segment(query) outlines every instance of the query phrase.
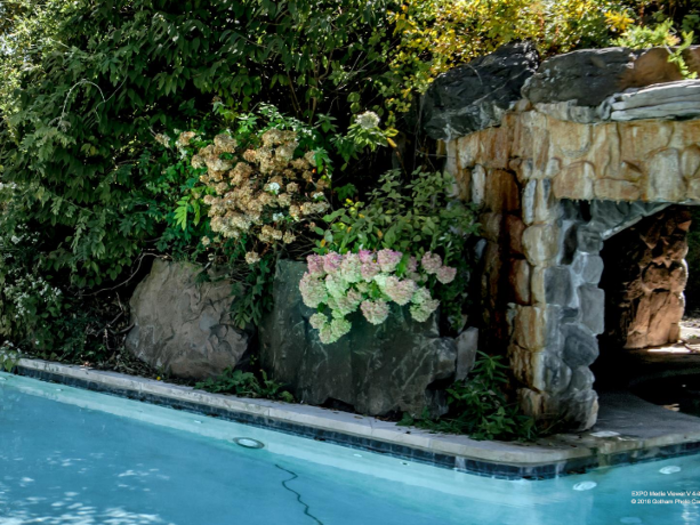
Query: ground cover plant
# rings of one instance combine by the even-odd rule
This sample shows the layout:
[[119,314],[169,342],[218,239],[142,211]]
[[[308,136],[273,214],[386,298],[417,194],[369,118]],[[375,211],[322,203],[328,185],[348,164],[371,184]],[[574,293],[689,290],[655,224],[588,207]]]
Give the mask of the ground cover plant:
[[204,381],[196,383],[195,388],[204,390],[214,393],[225,393],[250,398],[262,398],[279,400],[287,402],[294,402],[294,396],[283,387],[285,386],[269,378],[263,370],[260,371],[259,377],[252,372],[227,368],[223,373],[214,378],[210,378]]
[[476,440],[512,440],[531,441],[542,435],[553,431],[554,425],[538,427],[534,419],[523,414],[517,403],[507,397],[503,390],[509,383],[507,368],[501,356],[491,356],[479,351],[474,367],[465,381],[455,383],[447,389],[449,412],[439,419],[432,419],[425,415],[420,419],[415,419],[406,413],[399,424],[406,426],[414,426],[435,432],[465,434]]

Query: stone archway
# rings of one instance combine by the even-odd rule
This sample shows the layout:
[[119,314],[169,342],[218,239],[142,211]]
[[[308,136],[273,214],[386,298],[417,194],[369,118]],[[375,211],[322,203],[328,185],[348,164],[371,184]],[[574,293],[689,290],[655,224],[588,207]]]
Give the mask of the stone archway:
[[[532,388],[520,390],[528,409],[545,417],[562,418],[570,422],[578,422],[581,427],[593,426],[597,413],[597,395],[593,387],[595,379],[589,368],[599,356],[599,336],[604,333],[606,305],[605,292],[599,285],[605,267],[601,253],[607,240],[648,218],[653,219],[655,214],[668,207],[669,203],[619,202],[598,200],[578,201],[565,199],[555,204],[552,212],[558,232],[556,240],[557,254],[541,271],[534,286],[540,286],[543,306],[515,307],[512,315],[514,319],[509,353],[514,371],[521,381],[537,389],[534,394]],[[540,330],[543,338],[539,352],[531,351],[538,343],[530,339],[533,330]],[[527,405],[533,402],[542,403],[538,406]]]
[[[542,367],[537,385],[549,404],[529,409],[542,410],[541,414],[583,423],[582,427],[591,427],[597,414],[597,395],[593,388],[594,378],[589,367],[598,359],[600,351],[599,338],[605,331],[607,306],[605,289],[600,286],[606,263],[601,254],[607,241],[642,223],[653,226],[658,225],[658,214],[669,207],[669,203],[619,202],[598,200],[586,201],[561,200],[556,213],[559,232],[557,257],[542,271],[541,282],[545,306],[541,307],[545,329],[544,347],[537,355]],[[521,361],[530,357],[527,346],[522,346],[526,331],[532,328],[528,314],[522,319],[516,311],[516,319],[509,351],[515,372],[519,370],[521,380],[528,381],[526,374],[533,361]],[[672,254],[667,251],[657,255],[660,264],[662,258],[679,257],[682,265],[683,252]],[[633,255],[626,263],[639,266],[646,254]],[[676,310],[666,313],[677,318],[672,322],[679,323],[683,311]],[[659,305],[671,309],[675,306],[669,301]],[[629,325],[640,326],[645,323],[640,317],[635,325],[631,320]],[[648,267],[653,268],[650,249]],[[528,402],[529,392],[525,391],[524,401]],[[655,293],[651,290],[647,297],[651,300]],[[639,312],[631,308],[630,315]],[[647,319],[646,324],[648,329],[651,320]],[[634,281],[630,286],[642,284]],[[626,333],[625,338],[633,336]]]

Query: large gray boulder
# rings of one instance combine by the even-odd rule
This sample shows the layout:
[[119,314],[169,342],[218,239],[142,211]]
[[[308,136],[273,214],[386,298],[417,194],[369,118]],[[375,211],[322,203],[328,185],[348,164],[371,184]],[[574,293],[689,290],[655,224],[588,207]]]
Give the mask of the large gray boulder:
[[277,381],[288,384],[298,399],[305,403],[319,405],[339,402],[367,415],[381,415],[404,411],[420,417],[426,407],[432,417],[446,412],[444,392],[440,388],[451,383],[456,371],[457,349],[454,340],[440,337],[435,317],[421,324],[412,320],[407,309],[395,308],[384,325],[374,326],[368,323],[357,313],[351,319],[353,326],[351,332],[332,345],[322,345],[308,321],[314,311],[303,304],[298,284],[306,268],[305,263],[282,261],[277,266],[274,284],[274,310],[264,318],[259,330],[261,363]]
[[535,73],[539,62],[539,57],[534,45],[529,42],[515,42],[503,46],[491,54],[476,59],[465,65],[459,66],[437,77],[423,98],[421,113],[424,132],[434,139],[448,140],[486,128],[500,125],[502,115],[510,106],[521,98],[521,90],[526,80]]
[[230,309],[233,299],[231,282],[226,280],[196,283],[196,277],[201,271],[200,267],[187,263],[168,262],[158,259],[154,263],[150,274],[138,285],[130,302],[133,327],[126,338],[126,347],[132,354],[152,366],[178,377],[199,380],[218,375],[227,367],[235,366],[247,349],[251,335],[250,331],[239,330],[233,323],[230,316]]
[[[586,49],[555,56],[544,61],[535,75],[531,76],[523,88],[523,95],[534,104],[549,104],[561,102],[572,101],[579,106],[598,106],[608,97],[631,88],[639,88],[659,83],[681,81],[683,78],[677,66],[668,61],[669,54],[666,49],[658,48],[635,50],[619,47],[599,49]],[[698,46],[685,50],[683,56],[691,71],[697,71],[700,54]]]

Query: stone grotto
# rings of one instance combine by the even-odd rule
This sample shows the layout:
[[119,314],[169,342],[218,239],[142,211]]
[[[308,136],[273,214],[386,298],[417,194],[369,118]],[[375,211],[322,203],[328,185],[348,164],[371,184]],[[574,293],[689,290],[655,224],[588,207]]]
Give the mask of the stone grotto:
[[[457,68],[437,79],[427,94],[423,115],[427,132],[440,143],[447,159],[447,169],[456,176],[460,197],[478,206],[483,238],[475,247],[480,263],[476,271],[482,315],[480,345],[507,350],[514,374],[520,383],[519,400],[527,412],[541,418],[562,419],[572,428],[585,429],[595,425],[599,403],[590,366],[599,355],[599,338],[615,342],[620,349],[656,346],[677,340],[684,306],[683,290],[688,276],[685,258],[690,217],[682,205],[700,205],[700,80],[684,80],[661,49],[638,51],[620,48],[578,51],[550,58],[538,66],[536,53],[527,43],[516,43],[480,60],[479,64]],[[690,48],[684,57],[691,70],[698,71],[700,51]],[[482,92],[471,86],[487,86]],[[612,263],[614,271],[604,271]]]

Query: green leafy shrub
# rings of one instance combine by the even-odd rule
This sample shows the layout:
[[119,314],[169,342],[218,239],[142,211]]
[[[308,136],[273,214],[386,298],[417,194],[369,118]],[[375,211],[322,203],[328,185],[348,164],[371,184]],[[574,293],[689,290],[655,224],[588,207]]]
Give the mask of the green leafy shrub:
[[0,306],[0,336],[5,339],[5,344],[15,345],[39,357],[58,361],[89,362],[94,363],[105,359],[109,355],[103,341],[110,338],[105,334],[109,324],[97,313],[92,301],[75,296],[53,283],[52,275],[42,272],[40,263],[42,235],[25,224],[11,224],[6,214],[0,214]]
[[536,438],[540,433],[533,418],[523,414],[517,403],[509,402],[504,391],[508,383],[507,366],[502,363],[502,357],[488,355],[480,351],[474,367],[465,382],[456,382],[448,391],[449,413],[435,421],[426,417],[416,420],[406,414],[400,424],[415,426],[437,432],[465,434],[476,440],[521,440],[530,441]]
[[268,378],[264,371],[260,370],[260,380],[254,373],[227,368],[222,374],[214,378],[210,378],[202,382],[196,383],[195,388],[205,390],[212,393],[217,393],[232,394],[240,397],[273,399],[293,403],[294,399],[293,395],[280,384],[273,380]]
[[[272,273],[278,258],[301,258],[310,252],[317,237],[316,224],[330,207],[330,184],[334,169],[329,150],[337,157],[350,161],[363,151],[386,145],[392,131],[380,129],[378,116],[367,113],[359,116],[346,135],[341,135],[329,117],[320,114],[314,126],[308,125],[293,117],[285,116],[273,106],[264,104],[252,112],[236,112],[216,101],[213,115],[192,131],[178,132],[172,139],[163,133],[155,138],[164,146],[165,155],[173,162],[164,170],[163,184],[156,184],[154,190],[171,193],[167,199],[176,205],[167,217],[168,227],[163,237],[171,244],[160,246],[164,250],[180,247],[179,252],[196,260],[205,261],[227,270],[235,282],[234,321],[241,326],[258,323],[261,316],[270,306]],[[187,181],[180,186],[180,196],[172,193],[177,180]]]
[[459,330],[463,324],[462,308],[466,299],[469,265],[465,257],[467,240],[477,229],[472,208],[465,205],[454,196],[455,180],[450,174],[417,170],[407,181],[399,170],[392,170],[381,176],[377,188],[369,192],[367,203],[347,201],[345,206],[325,216],[326,230],[316,230],[323,237],[317,244],[317,253],[335,252],[342,254],[349,252],[356,253],[362,250],[377,251],[384,249],[410,254],[420,261],[426,253],[438,254],[446,266],[457,268],[456,279],[436,288],[435,297],[440,301],[441,311],[455,330]]

